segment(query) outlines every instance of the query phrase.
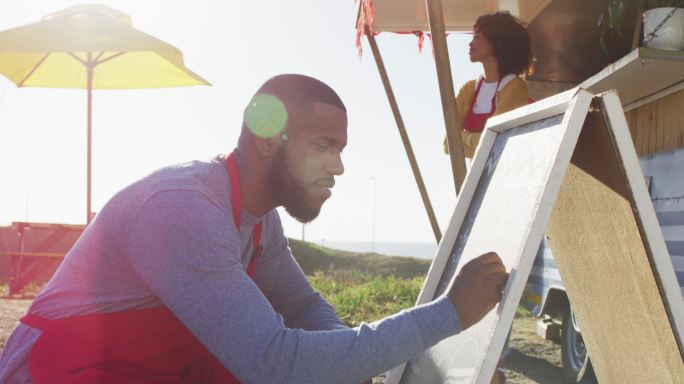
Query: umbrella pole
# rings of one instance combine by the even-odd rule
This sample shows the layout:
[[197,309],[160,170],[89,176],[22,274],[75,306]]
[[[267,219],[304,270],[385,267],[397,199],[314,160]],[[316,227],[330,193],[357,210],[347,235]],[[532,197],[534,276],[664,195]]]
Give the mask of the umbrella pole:
[[91,203],[91,169],[92,153],[91,149],[92,141],[92,94],[93,72],[93,64],[91,60],[91,53],[88,53],[88,60],[86,65],[87,69],[87,107],[88,111],[87,118],[87,218],[86,223],[89,224],[92,218]]

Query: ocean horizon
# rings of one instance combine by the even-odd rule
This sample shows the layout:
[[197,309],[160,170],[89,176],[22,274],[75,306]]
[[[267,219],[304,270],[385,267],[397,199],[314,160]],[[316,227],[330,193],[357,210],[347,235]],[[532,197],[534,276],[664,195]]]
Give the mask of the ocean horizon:
[[427,259],[433,258],[438,246],[435,242],[394,242],[378,241],[374,242],[368,241],[343,241],[322,240],[318,241],[308,241],[328,248],[357,252],[373,252],[388,256],[398,256],[413,257]]

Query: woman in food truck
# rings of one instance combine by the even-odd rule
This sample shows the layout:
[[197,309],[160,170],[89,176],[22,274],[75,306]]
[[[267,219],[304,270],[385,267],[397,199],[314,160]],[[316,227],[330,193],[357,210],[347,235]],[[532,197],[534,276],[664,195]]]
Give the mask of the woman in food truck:
[[[465,157],[472,158],[487,120],[491,116],[512,110],[528,103],[528,90],[526,82],[519,76],[527,75],[532,59],[532,53],[529,33],[523,25],[507,11],[479,16],[474,26],[473,38],[469,45],[469,57],[471,62],[478,62],[482,64],[484,73],[476,79],[466,82],[461,88],[456,98],[458,114],[462,119],[462,138]],[[448,144],[445,137],[444,150],[448,154]]]

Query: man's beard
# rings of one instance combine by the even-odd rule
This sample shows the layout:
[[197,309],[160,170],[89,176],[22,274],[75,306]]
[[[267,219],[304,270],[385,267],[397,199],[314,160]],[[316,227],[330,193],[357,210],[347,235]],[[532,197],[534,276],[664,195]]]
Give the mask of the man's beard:
[[306,205],[307,191],[305,187],[291,175],[287,163],[285,146],[280,146],[275,156],[269,178],[269,185],[270,191],[278,203],[284,207],[287,213],[302,223],[307,223],[312,221],[319,215],[322,205],[316,206],[318,207]]

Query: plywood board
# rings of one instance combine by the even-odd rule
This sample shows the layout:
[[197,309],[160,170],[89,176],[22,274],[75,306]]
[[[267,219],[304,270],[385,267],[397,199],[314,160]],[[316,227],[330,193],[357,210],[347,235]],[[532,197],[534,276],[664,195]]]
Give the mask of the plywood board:
[[419,298],[419,303],[429,301],[443,293],[453,276],[457,275],[463,265],[483,253],[494,251],[500,255],[510,275],[501,303],[477,324],[460,334],[444,340],[409,362],[405,367],[399,367],[390,373],[387,383],[434,383],[439,382],[488,383],[492,376],[546,225],[553,204],[589,106],[591,95],[584,91],[572,90],[497,119],[492,119],[484,135],[451,222],[439,249]]
[[[598,379],[602,383],[684,383],[684,368],[676,328],[676,318],[681,318],[682,313],[672,313],[672,309],[681,308],[681,292],[673,287],[673,269],[662,239],[652,206],[646,205],[648,198],[633,147],[630,152],[629,133],[617,99],[614,94],[612,119],[619,120],[609,129],[601,112],[592,112],[588,116],[552,214],[547,231],[550,244],[581,330]],[[670,301],[667,294],[680,296]]]
[[[632,211],[639,212],[635,216],[644,244],[648,251],[648,255],[660,292],[665,304],[682,356],[684,357],[684,297],[676,275],[676,267],[674,263],[676,253],[672,254],[668,248],[647,187],[642,181],[644,177],[641,164],[634,147],[630,141],[625,116],[620,109],[620,102],[616,93],[612,92],[600,96],[604,120],[609,126],[613,145],[622,163],[622,168],[631,196]],[[676,184],[671,184],[676,188]]]

